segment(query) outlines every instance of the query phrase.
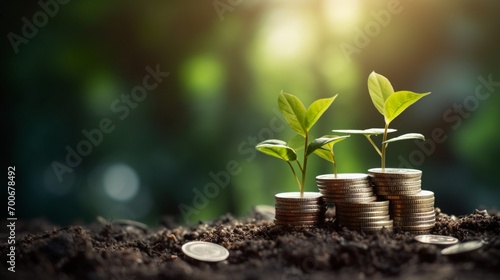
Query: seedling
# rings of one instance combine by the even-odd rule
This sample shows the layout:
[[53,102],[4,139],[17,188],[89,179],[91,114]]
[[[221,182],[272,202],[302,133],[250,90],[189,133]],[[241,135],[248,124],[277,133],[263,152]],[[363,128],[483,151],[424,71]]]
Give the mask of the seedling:
[[[346,137],[322,137],[309,142],[310,135],[309,132],[322,115],[330,106],[337,96],[337,95],[330,98],[319,99],[315,101],[306,109],[302,102],[296,96],[285,93],[280,93],[278,100],[278,105],[281,113],[290,127],[299,135],[304,149],[302,163],[299,161],[295,147],[295,145],[286,142],[282,140],[274,139],[267,140],[257,144],[256,149],[263,153],[283,160],[289,165],[300,190],[300,195],[302,198],[304,191],[304,187],[306,176],[308,158],[311,154],[325,145],[340,138]],[[291,162],[295,162],[301,174],[300,180],[296,171]]]
[[[363,130],[332,130],[338,133],[361,134],[365,135],[377,152],[381,157],[381,164],[382,172],[385,172],[386,150],[389,143],[403,140],[416,139],[425,139],[423,135],[418,133],[409,133],[391,139],[387,139],[387,134],[396,131],[395,129],[390,129],[389,124],[406,109],[421,98],[431,93],[429,92],[420,94],[409,91],[399,91],[395,92],[391,84],[387,78],[379,74],[373,72],[369,75],[368,82],[368,88],[371,99],[376,109],[384,116],[385,126],[383,129],[378,128]],[[371,138],[372,135],[376,135],[384,133],[380,150]]]

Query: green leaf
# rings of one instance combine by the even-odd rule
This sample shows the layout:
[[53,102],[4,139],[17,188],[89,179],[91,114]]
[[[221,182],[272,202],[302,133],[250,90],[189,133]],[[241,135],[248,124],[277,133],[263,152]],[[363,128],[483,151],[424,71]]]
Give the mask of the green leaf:
[[368,81],[368,85],[369,93],[373,103],[376,108],[381,114],[385,116],[384,112],[384,108],[386,101],[394,92],[394,90],[389,80],[385,77],[381,75],[376,73],[373,71],[369,76]]
[[417,101],[421,98],[431,93],[430,92],[421,94],[416,93],[409,91],[398,91],[389,97],[385,102],[384,111],[383,116],[384,114],[386,124],[388,124],[396,118],[400,114],[411,105]]
[[[349,129],[345,130],[332,130],[332,132],[350,134],[357,134],[370,135],[374,135],[383,134],[384,132],[384,128],[369,128],[371,129],[359,130],[353,130]],[[397,131],[396,129],[390,129],[389,127],[388,132],[389,133],[391,133]]]
[[285,141],[277,139],[269,139],[264,141],[263,141],[258,144],[257,143],[257,147],[259,145],[267,144],[274,145],[280,145],[287,146],[287,143]]
[[409,133],[402,135],[388,140],[382,143],[387,144],[393,142],[399,141],[406,140],[414,139],[425,140],[425,138],[422,134],[416,133]]
[[[364,135],[377,135],[382,134],[386,131],[385,130],[384,128],[369,128],[371,129],[366,129],[365,132],[368,132]],[[387,133],[392,133],[397,131],[397,129],[394,129],[388,128]]]
[[284,93],[280,93],[278,100],[278,105],[281,112],[285,119],[293,130],[297,132],[301,136],[305,137],[307,131],[305,124],[306,110],[302,102],[295,96],[290,94]]
[[306,114],[305,125],[306,130],[309,131],[321,116],[329,107],[336,98],[338,96],[336,95],[330,98],[319,99],[315,101],[311,104],[307,110]]
[[332,163],[334,163],[334,160],[333,155],[330,150],[329,150],[325,148],[321,148],[316,150],[315,149],[314,153],[324,159]]
[[268,155],[281,159],[285,161],[295,161],[297,158],[296,152],[290,147],[288,147],[284,141],[273,139],[267,140],[260,143],[256,146],[256,149],[261,152]]
[[332,145],[327,147],[328,148],[334,147],[333,146],[333,144],[350,137],[349,135],[345,136],[324,136],[320,138],[318,138],[314,140],[308,145],[306,155],[310,155],[312,153],[316,150],[328,144]]

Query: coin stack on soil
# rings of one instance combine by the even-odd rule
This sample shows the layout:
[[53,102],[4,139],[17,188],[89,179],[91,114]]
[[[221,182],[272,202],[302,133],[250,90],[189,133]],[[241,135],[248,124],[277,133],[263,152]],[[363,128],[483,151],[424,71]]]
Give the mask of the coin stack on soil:
[[320,175],[316,177],[316,182],[319,190],[325,199],[326,203],[332,204],[339,202],[356,203],[371,202],[377,199],[370,184],[369,178],[367,174],[353,173],[343,173],[336,176],[332,174]]
[[368,171],[376,194],[390,201],[390,211],[391,217],[394,221],[394,226],[413,233],[426,233],[435,226],[434,193],[429,191],[421,190],[421,181],[422,171],[414,169],[408,169],[386,168],[384,173],[380,168],[375,168]]
[[275,219],[274,221],[276,225],[297,226],[315,226],[323,223],[325,219],[326,205],[324,199],[320,193],[312,192],[304,192],[302,198],[299,192],[288,192],[286,193],[279,193],[275,195]]
[[351,229],[360,230],[367,232],[380,231],[383,227],[390,231],[393,231],[393,220],[390,219],[389,210],[389,201],[373,201],[371,202],[357,203],[339,202],[335,204],[336,208],[336,215],[338,223]]
[[352,229],[367,231],[376,231],[385,228],[392,230],[393,226],[393,222],[390,218],[389,211],[389,201],[376,201],[377,197],[374,193],[367,174],[349,173],[338,174],[336,178],[333,174],[321,175],[316,177],[317,185],[326,202],[330,204],[335,204],[336,208],[336,219],[339,224]]

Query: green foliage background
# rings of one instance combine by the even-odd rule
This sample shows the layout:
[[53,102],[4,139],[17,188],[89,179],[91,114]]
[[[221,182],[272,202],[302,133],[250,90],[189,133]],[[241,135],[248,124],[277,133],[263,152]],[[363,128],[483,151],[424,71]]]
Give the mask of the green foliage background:
[[[90,222],[98,215],[108,218],[129,218],[155,224],[161,216],[173,216],[182,221],[179,204],[192,205],[196,193],[215,180],[209,174],[226,170],[229,163],[237,162],[241,170],[198,213],[189,217],[190,221],[212,219],[227,212],[237,215],[246,215],[254,204],[274,204],[273,195],[278,192],[296,191],[296,184],[285,164],[257,153],[253,145],[268,138],[286,139],[294,135],[277,116],[277,97],[282,90],[296,95],[308,106],[314,99],[340,95],[311,132],[316,137],[327,134],[333,129],[383,127],[383,119],[373,106],[368,93],[366,79],[373,70],[389,78],[395,89],[433,93],[407,110],[391,124],[399,133],[420,132],[430,139],[435,128],[444,130],[446,141],[435,146],[435,151],[415,160],[423,173],[423,188],[436,192],[436,203],[443,211],[457,215],[467,213],[478,207],[494,208],[500,205],[500,190],[498,182],[500,86],[495,86],[487,99],[476,104],[473,99],[480,76],[500,83],[499,26],[499,1],[214,1],[144,1],[73,1],[61,6],[57,14],[15,53],[7,36],[11,32],[22,35],[23,17],[30,19],[40,8],[36,1],[2,1],[2,95],[4,166],[17,165],[17,204],[19,216],[26,218],[42,217],[63,224],[79,221]],[[116,126],[73,172],[64,174],[64,182],[58,182],[52,167],[54,161],[64,163],[66,146],[75,147],[84,137],[81,131],[95,129],[104,117],[110,117]],[[362,172],[379,165],[380,159],[364,137],[353,137],[335,146],[339,172]],[[142,82],[146,66],[157,66],[171,74],[122,121],[110,108],[112,102]],[[393,143],[388,151],[387,167],[396,166],[419,148],[414,142]],[[314,191],[314,175],[331,172],[331,164],[315,156],[309,159],[307,191]],[[389,3],[396,3],[401,11],[380,24],[380,11],[387,10]],[[342,43],[358,48],[348,59],[342,49]],[[227,3],[231,9],[217,11],[214,4]],[[474,110],[453,111],[463,105]],[[363,40],[358,33],[372,32]],[[133,193],[122,186],[136,186]],[[106,183],[117,188],[105,189]]]

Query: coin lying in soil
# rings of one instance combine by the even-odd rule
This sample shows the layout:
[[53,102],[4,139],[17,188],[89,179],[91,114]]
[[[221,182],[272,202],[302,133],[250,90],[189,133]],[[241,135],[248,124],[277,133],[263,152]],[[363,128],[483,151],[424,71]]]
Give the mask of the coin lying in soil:
[[484,245],[484,242],[480,240],[473,240],[475,241],[470,241],[453,245],[442,250],[441,249],[441,254],[444,255],[455,255],[472,251],[476,250],[480,248]]
[[452,245],[458,243],[458,239],[450,236],[436,235],[419,235],[414,237],[414,239],[422,243],[438,245]]
[[219,245],[210,242],[198,241],[193,241],[184,244],[181,249],[186,255],[194,259],[202,261],[211,262],[217,262],[225,260],[229,255],[229,251],[225,248]]

